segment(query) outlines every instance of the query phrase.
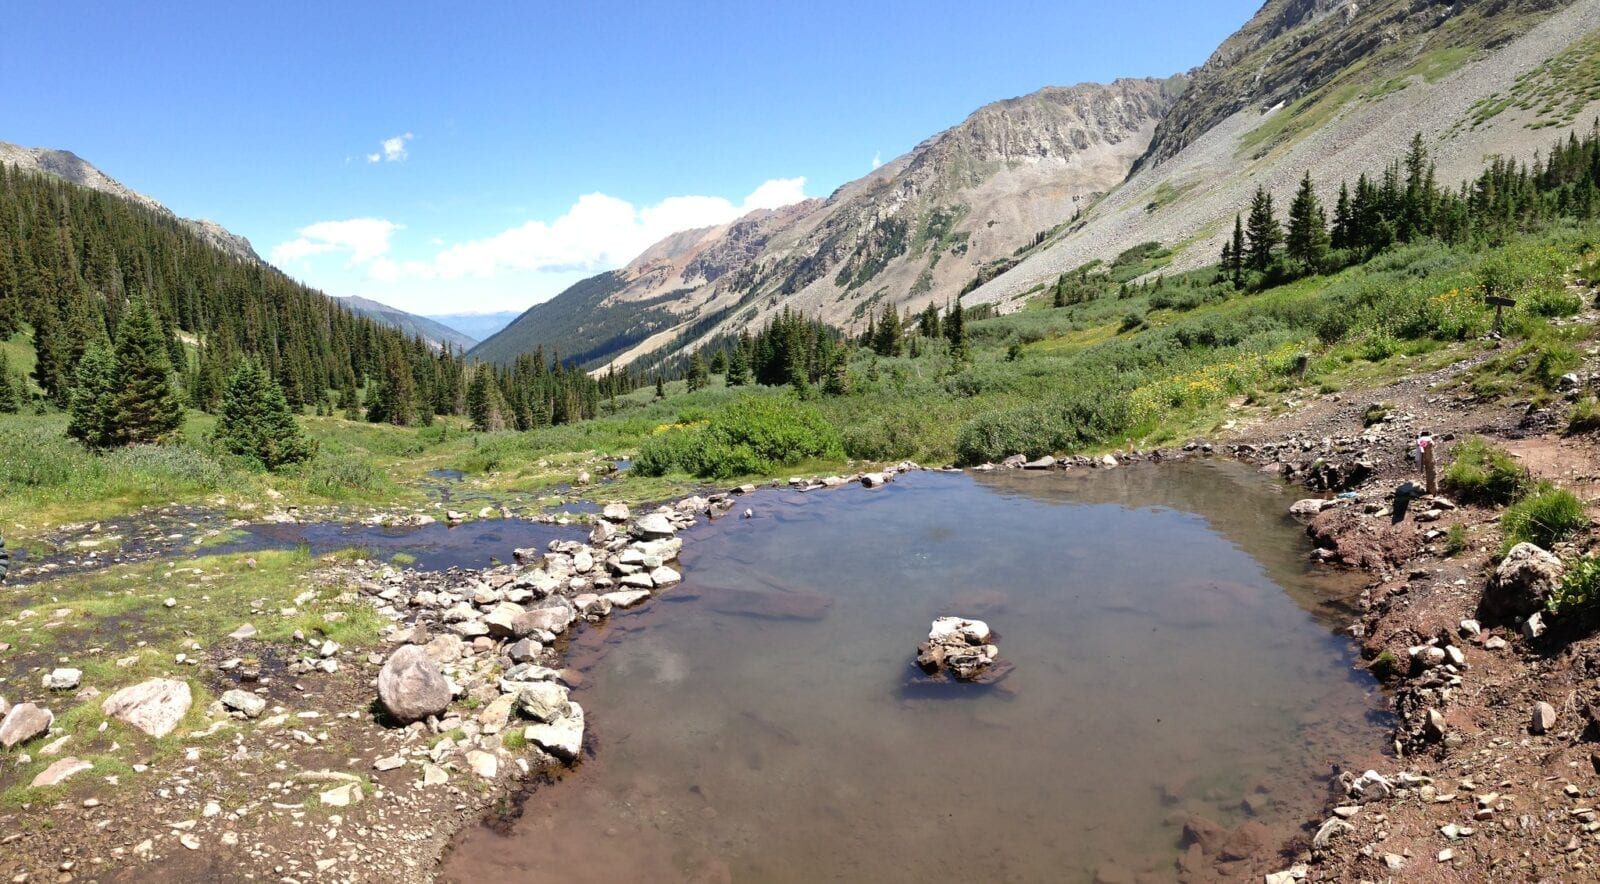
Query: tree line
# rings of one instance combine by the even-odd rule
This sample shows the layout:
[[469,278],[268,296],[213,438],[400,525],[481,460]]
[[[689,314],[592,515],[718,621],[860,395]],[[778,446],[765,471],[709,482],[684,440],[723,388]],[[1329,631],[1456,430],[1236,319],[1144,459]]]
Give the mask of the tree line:
[[1389,164],[1376,179],[1363,173],[1353,185],[1342,181],[1330,218],[1308,172],[1303,177],[1288,210],[1286,225],[1279,221],[1271,194],[1259,186],[1247,211],[1236,215],[1232,235],[1224,242],[1217,273],[1238,286],[1270,287],[1312,273],[1327,273],[1367,260],[1392,246],[1430,238],[1452,244],[1471,243],[1493,246],[1553,218],[1595,219],[1600,213],[1600,123],[1598,119],[1589,133],[1580,138],[1575,131],[1554,143],[1545,157],[1536,155],[1532,164],[1495,156],[1477,177],[1452,188],[1438,185],[1435,166],[1420,132],[1414,136],[1405,155]]
[[[466,415],[471,386],[478,377],[493,378],[508,426],[524,429],[587,419],[599,414],[599,402],[646,382],[640,375],[622,373],[596,379],[537,352],[503,368],[472,365],[461,355],[362,316],[260,262],[239,259],[210,245],[169,215],[46,175],[0,164],[0,341],[29,330],[37,359],[32,375],[46,404],[70,411],[74,436],[95,447],[157,440],[177,429],[185,406],[216,413],[225,408],[231,390],[253,389],[293,411],[314,408],[320,413],[406,426],[430,423],[436,415]],[[0,411],[13,411],[23,405],[29,389],[0,355]]]

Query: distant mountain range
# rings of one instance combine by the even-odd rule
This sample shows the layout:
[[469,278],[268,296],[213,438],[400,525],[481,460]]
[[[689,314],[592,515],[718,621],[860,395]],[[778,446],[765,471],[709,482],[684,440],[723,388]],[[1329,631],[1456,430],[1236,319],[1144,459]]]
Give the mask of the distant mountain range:
[[520,314],[516,311],[502,311],[504,312],[482,313],[431,314],[425,317],[448,327],[475,341],[481,341],[490,337],[504,328]]
[[477,339],[433,319],[408,313],[373,300],[358,296],[338,297],[340,302],[359,314],[397,328],[412,336],[419,336],[436,348],[450,347],[453,352],[464,353],[479,343]]
[[1452,4],[1403,0],[1270,0],[1201,66],[1183,76],[1053,88],[982,107],[963,122],[825,198],[747,216],[725,226],[672,234],[622,269],[601,273],[534,307],[471,352],[485,360],[506,361],[540,346],[589,367],[656,364],[760,325],[785,308],[858,330],[887,303],[906,310],[956,299],[1011,311],[1070,271],[1155,240],[1171,251],[1169,270],[1187,270],[1215,262],[1224,237],[1259,185],[1285,207],[1308,170],[1331,206],[1338,181],[1381,172],[1417,132],[1423,133],[1441,184],[1454,184],[1494,154],[1530,159],[1563,127],[1589,124],[1600,110],[1600,4],[1567,0],[1461,0]]

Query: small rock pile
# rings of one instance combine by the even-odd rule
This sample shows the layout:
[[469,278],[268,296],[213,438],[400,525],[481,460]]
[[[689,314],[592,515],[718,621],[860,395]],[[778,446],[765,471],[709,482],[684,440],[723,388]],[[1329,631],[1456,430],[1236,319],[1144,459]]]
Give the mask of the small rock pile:
[[994,643],[995,636],[984,621],[944,615],[933,621],[927,641],[918,646],[916,664],[925,675],[936,678],[947,676],[959,681],[988,684],[998,681],[1010,672],[1011,664],[999,660],[999,649]]

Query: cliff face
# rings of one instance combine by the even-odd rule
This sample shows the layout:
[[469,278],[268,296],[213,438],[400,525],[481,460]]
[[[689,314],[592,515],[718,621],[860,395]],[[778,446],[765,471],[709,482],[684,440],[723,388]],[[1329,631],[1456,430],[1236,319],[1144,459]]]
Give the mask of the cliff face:
[[1193,73],[1191,86],[1159,126],[1140,167],[1157,164],[1171,158],[1223,120],[1246,108],[1261,111],[1280,105],[1341,101],[1340,89],[1370,86],[1410,72],[1432,77],[1471,53],[1499,48],[1556,11],[1571,4],[1573,0],[1461,0],[1453,3],[1419,0],[1269,0],[1250,21],[1221,44],[1206,63]]
[[1157,241],[1174,250],[1171,270],[1187,270],[1215,262],[1223,239],[1257,187],[1265,187],[1285,207],[1307,171],[1330,206],[1340,182],[1380,172],[1420,132],[1437,166],[1438,180],[1452,186],[1478,171],[1488,155],[1514,156],[1529,161],[1569,126],[1588,126],[1600,109],[1592,59],[1600,54],[1600,5],[1566,0],[1464,0],[1454,3],[1390,0],[1353,4],[1308,0],[1272,0],[1193,73],[1190,87],[1156,128],[1150,147],[1126,181],[1092,207],[1072,229],[1050,239],[970,294],[968,303],[994,303],[1005,311],[1019,306],[1027,292],[1093,260],[1107,260],[1140,243]]
[[829,196],[773,211],[758,212],[725,226],[675,234],[650,249],[623,270],[587,281],[535,308],[473,352],[482,358],[503,361],[540,346],[578,355],[591,367],[684,348],[760,323],[773,311],[789,307],[845,327],[887,303],[918,307],[930,300],[944,300],[1070,220],[1093,199],[1117,186],[1147,147],[1158,122],[1185,88],[1184,77],[1050,88],[983,107],[959,124]]

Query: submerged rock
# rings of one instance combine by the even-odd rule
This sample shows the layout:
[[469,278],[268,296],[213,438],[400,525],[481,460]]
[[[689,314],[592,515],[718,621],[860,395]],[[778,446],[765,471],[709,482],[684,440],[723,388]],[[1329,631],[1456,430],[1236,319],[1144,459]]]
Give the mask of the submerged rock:
[[985,622],[968,618],[945,616],[933,620],[927,641],[918,646],[916,664],[924,674],[936,678],[946,674],[960,681],[993,683],[1008,675],[1013,667],[1008,663],[999,663],[998,647],[992,643],[995,634]]

